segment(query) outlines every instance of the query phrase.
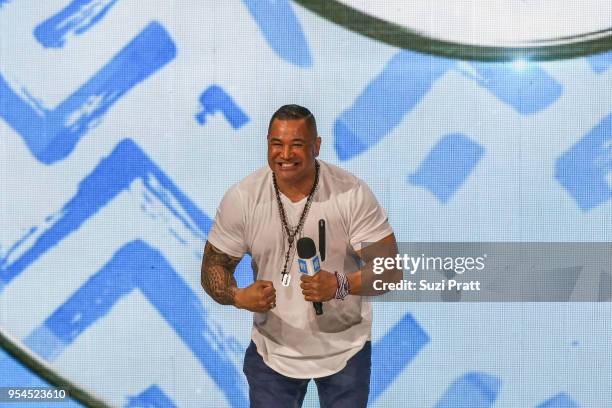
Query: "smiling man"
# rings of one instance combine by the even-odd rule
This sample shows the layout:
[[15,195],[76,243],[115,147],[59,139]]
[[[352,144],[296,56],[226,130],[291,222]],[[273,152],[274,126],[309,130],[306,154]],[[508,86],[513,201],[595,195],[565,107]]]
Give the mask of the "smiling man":
[[[228,190],[219,207],[205,248],[201,274],[202,287],[216,302],[255,312],[251,341],[244,358],[244,372],[248,380],[251,407],[301,407],[310,378],[316,382],[322,407],[365,407],[368,401],[371,354],[371,303],[361,301],[366,288],[362,284],[371,275],[374,256],[396,256],[398,247],[385,213],[366,184],[346,171],[317,159],[321,143],[314,117],[308,109],[295,105],[285,105],[271,117],[268,132],[268,166],[253,173]],[[300,237],[319,238],[319,222],[325,222],[326,259],[321,262],[321,271],[313,276],[301,275],[297,266],[296,245]],[[236,266],[245,253],[251,254],[255,282],[246,288],[237,288],[233,274]],[[324,313],[316,316],[311,302],[323,302]],[[366,256],[361,247],[364,242],[372,243]]]

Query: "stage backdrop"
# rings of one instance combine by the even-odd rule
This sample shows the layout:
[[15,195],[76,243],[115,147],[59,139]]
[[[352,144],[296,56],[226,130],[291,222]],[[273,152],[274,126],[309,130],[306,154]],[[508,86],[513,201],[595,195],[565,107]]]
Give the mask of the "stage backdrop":
[[[345,168],[368,182],[387,212],[399,241],[610,241],[612,237],[612,53],[555,61],[468,62],[402,49],[357,33],[291,1],[0,0],[0,325],[58,372],[118,406],[247,407],[248,393],[241,360],[250,337],[251,314],[216,304],[202,292],[199,281],[201,254],[216,208],[227,188],[266,163],[266,134],[269,117],[281,104],[296,103],[309,107],[317,117],[322,143],[320,158]],[[420,304],[383,302],[374,304],[372,407],[576,407],[612,407],[612,303],[502,303]],[[0,355],[0,386],[44,384],[3,351]],[[251,271],[247,259],[236,272],[241,286],[249,284]],[[311,385],[304,406],[317,406],[315,388]]]

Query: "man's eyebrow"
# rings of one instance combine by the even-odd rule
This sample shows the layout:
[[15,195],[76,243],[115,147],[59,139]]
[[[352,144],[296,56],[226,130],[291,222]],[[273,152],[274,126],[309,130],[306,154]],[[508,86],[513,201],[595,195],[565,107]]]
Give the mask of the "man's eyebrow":
[[[291,140],[291,142],[305,142],[307,139],[303,137],[298,137],[296,138]],[[282,141],[279,137],[269,136],[269,141]]]

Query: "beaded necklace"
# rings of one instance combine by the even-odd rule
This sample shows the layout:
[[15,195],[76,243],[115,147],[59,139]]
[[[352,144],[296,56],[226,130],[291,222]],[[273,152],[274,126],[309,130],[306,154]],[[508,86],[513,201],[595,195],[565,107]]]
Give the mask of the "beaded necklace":
[[280,197],[280,192],[274,172],[272,175],[273,183],[281,221],[283,228],[283,233],[287,235],[288,248],[285,254],[285,259],[283,269],[281,273],[281,281],[284,286],[289,286],[290,280],[290,276],[287,270],[290,254],[294,244],[295,238],[302,228],[306,218],[314,196],[315,191],[318,185],[319,177],[319,163],[315,160],[315,177],[312,189],[310,191],[297,225],[295,228],[290,228],[287,219],[286,213]]

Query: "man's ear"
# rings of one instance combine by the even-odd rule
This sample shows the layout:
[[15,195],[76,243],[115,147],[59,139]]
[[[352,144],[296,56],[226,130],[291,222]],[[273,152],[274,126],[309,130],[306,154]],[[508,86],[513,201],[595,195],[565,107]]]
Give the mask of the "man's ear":
[[317,135],[315,142],[315,155],[313,156],[318,157],[319,155],[320,148],[321,142],[321,137],[318,137]]

